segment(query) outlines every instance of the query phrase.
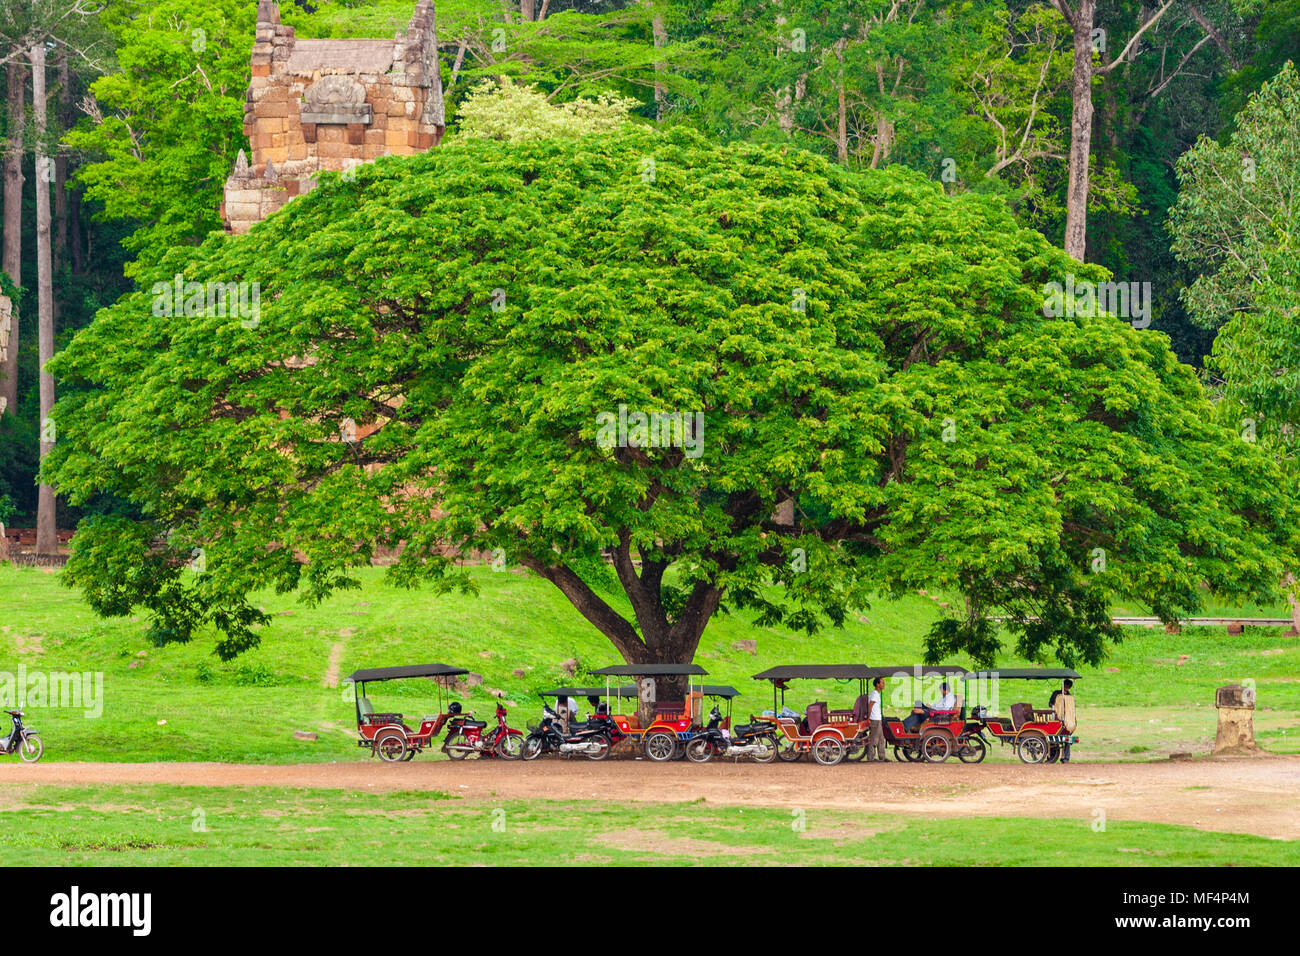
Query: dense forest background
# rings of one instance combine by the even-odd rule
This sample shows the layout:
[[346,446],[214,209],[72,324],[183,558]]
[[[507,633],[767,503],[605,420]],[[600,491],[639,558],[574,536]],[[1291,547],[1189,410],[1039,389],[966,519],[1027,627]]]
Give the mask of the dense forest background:
[[[635,116],[647,123],[693,126],[717,141],[789,141],[851,167],[907,166],[955,191],[1001,195],[1020,220],[1068,249],[1071,147],[1078,148],[1081,95],[1091,116],[1084,148],[1092,180],[1086,194],[1086,260],[1106,266],[1119,281],[1152,283],[1152,329],[1168,335],[1182,361],[1202,367],[1221,321],[1194,313],[1195,258],[1179,254],[1169,215],[1180,195],[1179,159],[1204,136],[1226,145],[1243,107],[1300,52],[1300,0],[1116,0],[966,0],[437,0],[437,21],[450,134],[459,103],[482,78],[507,78],[537,87],[553,104],[610,91],[636,101]],[[41,423],[38,187],[53,188],[49,224],[54,350],[128,289],[137,266],[222,227],[217,212],[224,181],[245,143],[241,126],[257,0],[0,0],[0,80],[5,86],[4,289],[13,295],[17,320],[8,367],[0,371],[0,521],[19,528],[35,525]],[[303,36],[390,36],[406,28],[415,0],[284,0],[281,16]],[[48,56],[42,110],[34,100],[32,46]],[[72,528],[83,512],[60,504],[58,526]]]

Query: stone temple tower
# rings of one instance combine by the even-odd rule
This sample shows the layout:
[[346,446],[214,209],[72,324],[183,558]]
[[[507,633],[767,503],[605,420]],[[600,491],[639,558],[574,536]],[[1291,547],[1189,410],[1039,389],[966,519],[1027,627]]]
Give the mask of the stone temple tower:
[[256,38],[251,60],[251,82],[245,99],[244,130],[252,151],[251,163],[242,151],[226,186],[221,213],[229,233],[242,233],[315,185],[314,174],[322,170],[342,171],[385,154],[407,155],[425,151],[439,144],[445,125],[441,78],[436,46],[435,14],[433,0],[419,0],[406,32],[392,39],[297,39],[292,28],[281,23],[278,5],[270,0],[259,0]]

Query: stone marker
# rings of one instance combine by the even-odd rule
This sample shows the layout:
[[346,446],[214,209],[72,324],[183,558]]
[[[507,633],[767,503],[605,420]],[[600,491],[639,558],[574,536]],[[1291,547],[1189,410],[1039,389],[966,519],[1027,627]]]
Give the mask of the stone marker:
[[1216,706],[1218,710],[1218,725],[1213,753],[1257,753],[1259,749],[1254,741],[1253,720],[1256,698],[1255,689],[1238,684],[1219,687],[1216,693]]

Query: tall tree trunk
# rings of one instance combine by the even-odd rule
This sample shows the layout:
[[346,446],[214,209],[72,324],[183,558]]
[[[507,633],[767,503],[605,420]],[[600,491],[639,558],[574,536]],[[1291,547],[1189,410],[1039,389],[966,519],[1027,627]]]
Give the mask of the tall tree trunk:
[[[32,68],[35,139],[37,235],[39,390],[41,424],[40,459],[43,464],[53,445],[51,414],[54,402],[54,379],[45,366],[54,353],[54,330],[51,243],[50,177],[42,173],[48,161],[45,154],[46,114],[45,49],[42,41],[32,45],[30,56]],[[37,555],[54,555],[57,551],[56,496],[53,486],[43,483],[39,485],[36,548]]]
[[1293,622],[1292,629],[1298,634],[1300,634],[1300,599],[1297,598],[1297,582],[1293,573],[1288,572],[1285,577],[1285,584],[1288,588],[1287,596],[1290,605],[1292,621]]
[[82,194],[80,189],[75,186],[70,190],[69,201],[69,245],[72,271],[73,275],[79,275],[83,272],[84,266],[83,256],[84,240],[82,235],[81,210]]
[[521,19],[530,22],[535,20],[536,4],[536,0],[520,0],[520,5]]
[[844,66],[844,51],[847,44],[846,40],[842,38],[834,44],[835,54],[839,64],[839,71],[837,83],[838,96],[837,103],[837,121],[835,142],[836,146],[837,160],[842,166],[847,166],[849,161],[847,123],[847,111]]
[[[666,107],[666,86],[663,82],[663,77],[666,71],[666,64],[661,60],[655,60],[654,69],[656,80],[654,87],[654,93],[656,105],[656,120],[662,120]],[[652,19],[653,46],[658,50],[667,45],[667,36],[665,24],[662,14],[656,9]]]
[[1090,156],[1094,109],[1092,100],[1093,56],[1092,35],[1095,17],[1095,0],[1077,0],[1077,7],[1067,15],[1073,34],[1074,57],[1073,72],[1071,138],[1069,161],[1069,176],[1066,200],[1067,211],[1064,242],[1064,250],[1078,261],[1084,261],[1086,252],[1087,210],[1090,185]]
[[[55,157],[55,234],[53,246],[53,265],[55,273],[60,271],[68,258],[68,193],[67,186],[68,160],[61,148]],[[57,61],[57,65],[60,87],[59,94],[58,127],[61,131],[70,125],[71,97],[69,60],[66,52],[61,52]]]
[[[4,156],[4,207],[2,268],[16,286],[21,284],[22,198],[24,180],[22,168],[25,97],[24,87],[26,72],[20,59],[14,59],[7,66],[7,92],[9,137]],[[0,393],[6,400],[8,414],[16,415],[19,329],[18,301],[14,301],[10,322],[7,353],[0,371]]]

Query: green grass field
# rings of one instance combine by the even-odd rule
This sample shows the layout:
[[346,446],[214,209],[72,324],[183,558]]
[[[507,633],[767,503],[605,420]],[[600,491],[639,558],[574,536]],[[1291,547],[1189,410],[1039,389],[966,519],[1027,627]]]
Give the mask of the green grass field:
[[1295,843],[1158,824],[1113,822],[1097,833],[1086,820],[981,818],[928,820],[907,816],[812,810],[803,815],[790,811],[688,804],[616,806],[594,802],[538,801],[470,804],[437,792],[362,793],[274,788],[0,786],[0,808],[6,824],[0,831],[0,863],[34,865],[603,865],[979,865],[1126,866],[1173,865],[1295,865],[1300,859]]
[[[329,686],[356,668],[437,660],[470,668],[484,678],[464,699],[481,714],[492,712],[491,688],[503,691],[518,727],[538,712],[534,691],[581,678],[584,671],[620,661],[609,643],[583,620],[551,585],[521,573],[474,570],[480,596],[437,596],[394,588],[384,582],[382,568],[362,571],[363,587],[310,609],[289,596],[261,595],[260,603],[274,617],[261,647],[225,665],[212,655],[212,635],[159,649],[148,645],[144,618],[101,620],[52,572],[0,565],[0,671],[89,671],[103,673],[103,716],[88,719],[81,710],[28,705],[29,722],[45,737],[46,760],[152,761],[182,759],[273,763],[359,759],[349,686]],[[1206,752],[1214,738],[1214,689],[1227,682],[1253,680],[1258,688],[1257,733],[1262,746],[1278,752],[1300,752],[1300,642],[1278,629],[1250,629],[1242,636],[1228,636],[1224,627],[1187,629],[1181,635],[1166,635],[1161,629],[1132,628],[1102,667],[1086,669],[1077,689],[1083,743],[1075,759],[1152,759],[1179,751]],[[771,706],[770,685],[750,680],[752,673],[782,662],[868,662],[873,664],[909,664],[920,660],[923,632],[944,609],[933,596],[912,595],[899,601],[882,600],[840,629],[829,629],[814,639],[756,626],[744,617],[721,617],[709,625],[697,659],[710,672],[709,682],[732,683],[745,694],[735,704],[741,716]],[[418,714],[431,707],[431,685],[423,681],[397,682],[371,690],[377,707]],[[848,705],[857,685],[796,682],[786,700],[795,707],[820,698]],[[1045,701],[1049,687],[1023,683],[1001,691],[1021,699]],[[292,730],[317,731],[316,743],[293,740]],[[565,660],[578,661],[578,678],[569,678],[560,667]],[[757,655],[734,646],[741,640],[757,640]],[[1282,614],[1282,608],[1244,609],[1246,614]],[[998,747],[989,759],[1014,759]],[[1008,654],[999,664],[1024,664]]]

